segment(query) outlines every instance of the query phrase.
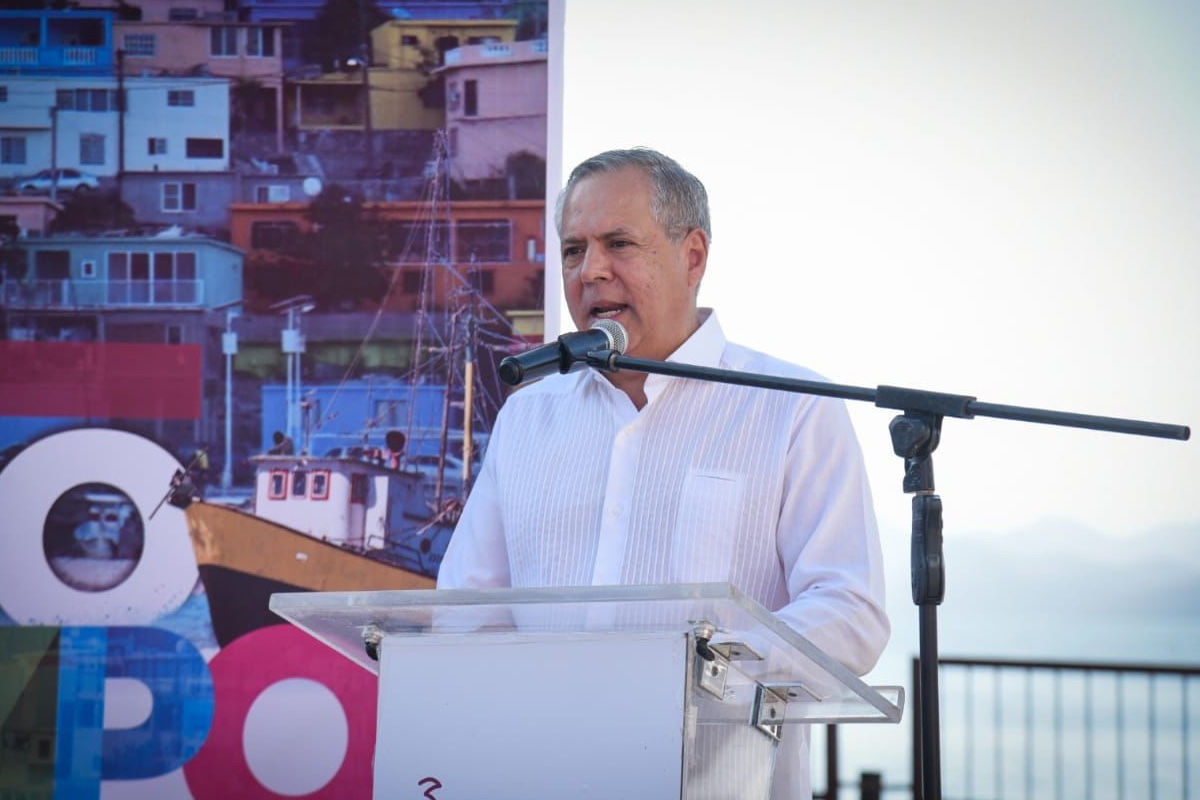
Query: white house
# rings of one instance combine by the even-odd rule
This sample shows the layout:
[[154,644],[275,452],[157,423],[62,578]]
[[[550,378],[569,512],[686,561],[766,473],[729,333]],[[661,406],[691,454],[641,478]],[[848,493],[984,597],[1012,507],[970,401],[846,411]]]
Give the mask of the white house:
[[74,168],[103,177],[114,177],[118,172],[164,170],[194,172],[226,171],[229,167],[229,80],[215,77],[130,77],[123,80],[124,112],[118,98],[122,85],[115,76],[24,76],[0,76],[0,177],[18,177],[51,167]]

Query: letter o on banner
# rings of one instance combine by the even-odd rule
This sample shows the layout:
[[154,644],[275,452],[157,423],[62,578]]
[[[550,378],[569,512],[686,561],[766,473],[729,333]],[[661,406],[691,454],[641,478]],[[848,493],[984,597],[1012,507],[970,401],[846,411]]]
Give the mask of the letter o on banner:
[[[0,606],[17,624],[80,626],[113,624],[144,625],[178,609],[193,591],[199,575],[182,510],[164,504],[150,520],[150,516],[169,489],[172,476],[181,466],[174,456],[152,440],[129,432],[104,428],[83,428],[64,431],[39,439],[20,451],[0,472],[0,505],[5,519],[0,560]],[[120,490],[131,500],[142,521],[144,540],[141,556],[134,570],[119,583],[104,591],[82,591],[66,584],[50,569],[42,537],[51,508],[62,495],[85,484],[104,484]]]
[[[327,646],[291,625],[281,624],[261,628],[241,636],[219,651],[209,663],[216,690],[215,714],[209,736],[202,749],[183,767],[188,786],[196,800],[220,800],[234,796],[240,800],[280,800],[288,796],[262,784],[250,766],[246,751],[246,721],[255,700],[276,683],[302,677],[322,685],[336,697],[346,718],[345,756],[339,768],[323,786],[303,796],[308,800],[369,800],[372,794],[374,753],[377,712],[377,678]],[[273,738],[274,745],[287,751],[290,741],[323,736],[321,722],[316,718],[307,730],[294,730],[294,723],[283,726]]]

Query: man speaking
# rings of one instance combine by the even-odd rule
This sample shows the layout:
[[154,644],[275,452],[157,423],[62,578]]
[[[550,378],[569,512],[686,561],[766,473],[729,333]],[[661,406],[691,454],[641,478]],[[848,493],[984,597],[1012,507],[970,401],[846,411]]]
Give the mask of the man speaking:
[[[730,582],[860,676],[872,668],[888,639],[880,542],[861,452],[844,404],[841,400],[620,370],[613,372],[584,369],[551,375],[516,392],[505,402],[494,426],[485,461],[440,568],[438,587],[559,587],[595,585]],[[559,197],[556,212],[566,299],[573,321],[590,346],[602,341],[606,321],[618,322],[627,356],[820,381],[821,375],[727,341],[714,311],[697,305],[712,233],[704,184],[671,159],[648,148],[602,152],[576,167]],[[775,800],[810,797],[806,726],[785,725],[770,792]],[[542,368],[555,362],[553,348],[535,360]]]

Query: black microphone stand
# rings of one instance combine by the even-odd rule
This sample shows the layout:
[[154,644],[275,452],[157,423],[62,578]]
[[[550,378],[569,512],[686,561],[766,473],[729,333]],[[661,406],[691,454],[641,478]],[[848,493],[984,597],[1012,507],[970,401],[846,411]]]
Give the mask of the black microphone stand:
[[914,797],[924,800],[941,800],[940,725],[938,674],[937,607],[944,600],[945,568],[942,547],[942,502],[934,492],[932,454],[940,440],[942,419],[947,416],[969,419],[981,416],[1187,441],[1191,430],[1183,426],[977,402],[974,397],[889,386],[872,389],[622,356],[615,350],[590,351],[581,359],[590,366],[610,372],[622,369],[678,377],[869,402],[878,407],[902,411],[888,425],[895,454],[904,459],[903,492],[913,494],[911,556],[912,595],[919,612],[919,685],[915,688],[920,740],[913,745],[919,748],[920,774],[914,775]]

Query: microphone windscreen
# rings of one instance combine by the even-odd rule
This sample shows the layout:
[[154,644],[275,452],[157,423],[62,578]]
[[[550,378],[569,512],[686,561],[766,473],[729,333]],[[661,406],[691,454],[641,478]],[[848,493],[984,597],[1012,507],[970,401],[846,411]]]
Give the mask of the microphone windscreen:
[[628,333],[624,326],[616,320],[606,319],[601,319],[592,325],[592,328],[604,331],[610,337],[610,349],[614,350],[619,354],[624,354],[628,346]]

